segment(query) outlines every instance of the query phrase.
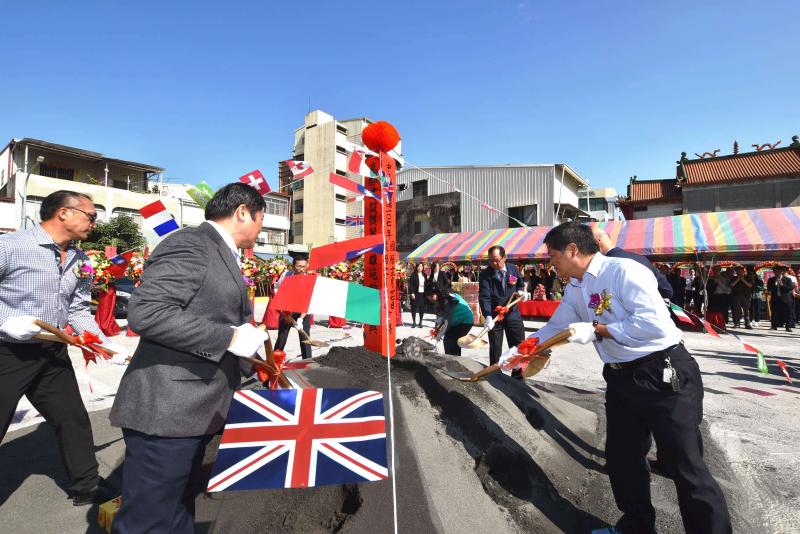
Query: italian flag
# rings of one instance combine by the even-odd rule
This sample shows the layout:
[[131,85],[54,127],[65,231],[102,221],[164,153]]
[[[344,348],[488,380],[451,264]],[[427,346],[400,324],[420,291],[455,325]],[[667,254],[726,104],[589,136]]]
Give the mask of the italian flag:
[[670,308],[672,312],[676,315],[681,322],[691,325],[695,325],[691,319],[682,308],[678,306],[673,303],[670,303]]
[[333,316],[371,325],[379,325],[381,321],[380,316],[380,294],[377,289],[365,287],[361,285],[314,275],[294,275],[285,277],[271,305],[276,309],[282,311]]

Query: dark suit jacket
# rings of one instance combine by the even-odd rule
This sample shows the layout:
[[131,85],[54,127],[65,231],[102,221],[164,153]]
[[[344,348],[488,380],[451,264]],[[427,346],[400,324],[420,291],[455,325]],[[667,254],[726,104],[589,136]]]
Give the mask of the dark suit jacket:
[[[409,294],[413,295],[417,295],[420,288],[419,285],[419,277],[416,271],[411,274],[409,279],[408,288]],[[422,288],[423,291],[429,280],[429,277],[423,273],[424,281]]]
[[673,296],[672,286],[663,274],[656,268],[655,268],[647,258],[638,254],[626,251],[618,247],[615,247],[607,251],[606,256],[610,257],[629,258],[649,268],[653,273],[658,283],[658,291],[662,297],[668,299]]
[[171,234],[161,242],[147,262],[140,285],[130,299],[128,318],[131,328],[140,335],[139,345],[121,381],[110,416],[112,426],[124,427],[155,436],[172,437],[200,436],[215,433],[223,426],[233,393],[241,381],[239,358],[226,351],[233,337],[232,327],[251,321],[252,311],[240,269],[231,250],[211,225],[204,223],[198,227],[180,230]]
[[[438,288],[444,293],[446,293],[450,291],[452,283],[449,274],[445,271],[440,270],[437,275],[436,283]],[[429,283],[434,281],[434,273],[431,273],[428,279]]]
[[[504,291],[501,282],[497,277],[495,269],[488,267],[481,272],[479,278],[479,303],[481,311],[484,317],[493,317],[495,307],[505,305],[513,293],[517,291],[524,291],[525,283],[521,274],[517,267],[508,263],[506,265],[506,288]],[[516,319],[521,320],[521,315],[517,306],[514,306],[506,317],[510,319]],[[512,276],[517,278],[512,284],[509,280]]]

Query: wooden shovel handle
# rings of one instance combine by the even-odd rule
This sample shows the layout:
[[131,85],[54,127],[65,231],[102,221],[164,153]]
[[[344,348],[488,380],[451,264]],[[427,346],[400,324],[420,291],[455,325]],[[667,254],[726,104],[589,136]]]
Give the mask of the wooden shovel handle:
[[70,345],[76,345],[76,338],[70,335],[58,328],[46,322],[37,319],[33,322],[42,329],[56,336],[63,342]]

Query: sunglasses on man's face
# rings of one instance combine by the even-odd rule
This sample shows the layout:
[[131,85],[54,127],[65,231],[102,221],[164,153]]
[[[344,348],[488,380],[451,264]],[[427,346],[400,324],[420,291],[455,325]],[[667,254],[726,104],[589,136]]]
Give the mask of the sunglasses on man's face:
[[97,213],[90,213],[75,207],[68,207],[65,209],[75,210],[80,212],[87,216],[91,223],[95,223],[98,217]]

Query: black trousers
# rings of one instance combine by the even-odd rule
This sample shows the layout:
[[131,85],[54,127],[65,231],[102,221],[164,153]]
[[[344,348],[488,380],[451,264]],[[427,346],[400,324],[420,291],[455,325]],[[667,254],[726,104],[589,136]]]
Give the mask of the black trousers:
[[607,423],[606,457],[608,471],[614,496],[618,507],[624,514],[619,527],[626,532],[655,532],[655,512],[651,503],[648,470],[644,460],[649,448],[651,431],[656,441],[659,465],[675,482],[682,519],[687,533],[731,533],[731,525],[725,498],[716,482],[710,474],[703,460],[703,446],[699,426],[702,420],[703,387],[698,365],[681,343],[669,352],[672,366],[678,373],[681,389],[675,393],[669,384],[663,383],[664,355],[626,369],[614,370],[608,364],[604,368],[603,375],[607,383],[606,403]]
[[784,326],[788,329],[793,328],[794,326],[791,319],[791,310],[790,308],[791,304],[783,301],[778,298],[772,298],[771,303],[772,310],[771,313],[771,328],[777,328]]
[[509,348],[518,345],[525,339],[524,325],[521,319],[512,319],[506,318],[502,321],[498,322],[492,330],[488,334],[490,349],[489,355],[490,357],[490,364],[494,364],[498,362],[500,356],[503,351],[503,334],[505,331],[505,337]]
[[212,436],[176,438],[152,436],[129,429],[122,429],[126,447],[123,469],[122,494],[121,506],[112,523],[112,532],[118,534],[152,532],[167,532],[175,534],[194,534],[195,497],[204,491],[207,482],[200,474],[205,447]]
[[90,421],[81,397],[74,370],[68,356],[66,345],[59,343],[32,343],[28,344],[0,342],[0,443],[5,436],[20,398],[25,395],[36,409],[54,429],[60,453],[69,481],[69,490],[73,493],[87,492],[95,487],[99,481],[98,464],[95,457],[93,436]]
[[416,321],[416,314],[419,314],[419,323],[421,326],[424,313],[427,311],[428,307],[427,299],[425,298],[424,293],[420,293],[418,292],[411,297],[411,308],[412,320],[413,324],[417,324]]
[[[289,332],[293,327],[290,322],[286,320],[282,313],[279,318],[279,326],[277,338],[273,349],[283,350],[288,339]],[[311,345],[302,342],[306,340],[298,331],[298,335],[300,342],[300,346],[302,359],[308,359],[312,357]],[[310,335],[310,316],[306,315],[302,322],[301,328],[308,334]],[[292,318],[297,322],[300,314],[292,314]]]
[[461,348],[456,341],[470,332],[472,325],[464,323],[448,327],[443,340],[445,355],[461,356]]

